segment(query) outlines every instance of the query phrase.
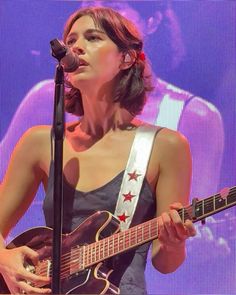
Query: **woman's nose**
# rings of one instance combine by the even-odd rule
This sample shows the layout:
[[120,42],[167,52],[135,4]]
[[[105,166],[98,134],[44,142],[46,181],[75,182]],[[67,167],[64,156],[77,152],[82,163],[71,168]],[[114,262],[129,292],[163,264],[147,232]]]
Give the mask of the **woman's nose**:
[[72,51],[75,53],[80,54],[84,54],[85,52],[84,48],[84,44],[82,44],[82,41],[77,41],[72,47]]

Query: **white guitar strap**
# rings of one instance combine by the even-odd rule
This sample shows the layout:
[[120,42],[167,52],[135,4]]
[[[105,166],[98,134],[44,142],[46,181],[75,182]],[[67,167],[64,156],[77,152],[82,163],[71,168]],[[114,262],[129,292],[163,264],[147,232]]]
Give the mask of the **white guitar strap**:
[[129,157],[122,181],[114,215],[119,219],[120,223],[120,230],[123,231],[129,228],[132,221],[133,217],[138,201],[144,178],[145,178],[147,168],[155,136],[158,130],[163,128],[159,127],[148,125],[142,125],[137,128],[136,134],[131,149]]

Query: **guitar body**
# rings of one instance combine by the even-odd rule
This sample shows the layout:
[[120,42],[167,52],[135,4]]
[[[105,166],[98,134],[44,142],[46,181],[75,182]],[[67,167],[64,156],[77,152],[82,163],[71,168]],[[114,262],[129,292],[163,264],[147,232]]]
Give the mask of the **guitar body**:
[[[70,234],[62,235],[62,254],[69,253],[73,256],[73,250],[77,250],[81,246],[93,243],[103,238],[111,235],[119,231],[119,222],[113,216],[113,215],[106,211],[102,211],[94,214],[88,218]],[[107,269],[104,264],[101,262],[96,265],[92,266],[77,273],[77,272],[70,274],[64,278],[61,279],[61,289],[63,294],[119,294],[119,289],[107,280],[112,270]],[[47,261],[51,260],[52,254],[52,241],[53,233],[52,229],[45,227],[36,227],[24,232],[13,240],[7,247],[9,249],[22,246],[26,246],[38,252],[39,256],[39,261]],[[0,294],[10,294],[9,290],[2,276],[0,276]]]

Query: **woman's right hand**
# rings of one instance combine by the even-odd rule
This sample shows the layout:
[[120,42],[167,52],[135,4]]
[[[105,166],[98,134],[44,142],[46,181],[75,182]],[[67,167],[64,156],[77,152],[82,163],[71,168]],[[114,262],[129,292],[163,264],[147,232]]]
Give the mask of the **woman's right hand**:
[[31,263],[36,266],[38,262],[38,253],[26,246],[16,248],[12,249],[0,249],[0,271],[12,295],[13,294],[23,294],[21,293],[30,294],[40,294],[51,293],[51,289],[47,288],[43,288],[35,287],[33,286],[42,285],[46,285],[50,283],[50,278],[36,275],[26,270],[24,266],[24,262],[29,260],[33,262]]

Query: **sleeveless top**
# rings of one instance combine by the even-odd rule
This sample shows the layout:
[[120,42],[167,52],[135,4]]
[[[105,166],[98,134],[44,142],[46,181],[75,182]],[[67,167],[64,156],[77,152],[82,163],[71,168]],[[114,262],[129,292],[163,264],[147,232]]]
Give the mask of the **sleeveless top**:
[[[124,172],[122,171],[110,181],[106,184],[96,189],[86,192],[75,190],[64,178],[63,183],[63,233],[68,233],[72,231],[82,222],[88,217],[97,211],[104,210],[114,213]],[[145,270],[148,251],[151,242],[149,242],[134,249],[111,259],[109,264],[114,271],[109,277],[109,280],[117,286],[119,286],[121,294],[138,295],[147,295],[145,277]],[[131,226],[141,223],[153,218],[156,210],[155,197],[151,190],[150,186],[145,178],[143,183],[138,202]],[[43,205],[43,210],[47,227],[53,227],[53,165],[51,163],[47,190]]]

